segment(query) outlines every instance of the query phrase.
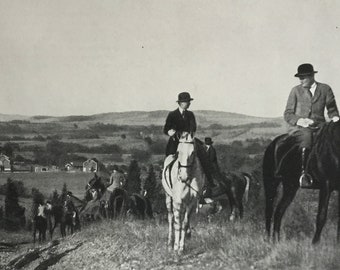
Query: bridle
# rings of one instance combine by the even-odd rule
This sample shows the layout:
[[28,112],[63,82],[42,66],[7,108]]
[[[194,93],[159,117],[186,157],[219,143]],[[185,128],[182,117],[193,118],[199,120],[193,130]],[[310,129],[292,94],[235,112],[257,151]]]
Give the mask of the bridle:
[[[192,168],[194,166],[195,162],[195,155],[191,163],[186,165],[182,165],[178,160],[178,171],[182,168]],[[181,142],[179,143],[190,144],[194,144],[193,140],[192,142]],[[181,181],[184,182],[188,182],[186,181]]]
[[[192,163],[187,165],[182,165],[179,161],[178,164],[178,169],[183,168],[190,168],[194,166],[195,158],[194,158]],[[193,140],[192,142],[181,142],[179,143],[188,144],[194,144]]]

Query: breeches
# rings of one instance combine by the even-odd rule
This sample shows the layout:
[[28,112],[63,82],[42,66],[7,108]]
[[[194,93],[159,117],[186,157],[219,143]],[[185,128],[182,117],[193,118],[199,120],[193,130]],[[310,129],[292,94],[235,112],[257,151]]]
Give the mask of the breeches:
[[177,139],[176,141],[173,137],[170,137],[166,147],[166,152],[165,150],[166,157],[170,155],[175,154],[177,152],[177,148],[179,143]]
[[309,149],[312,147],[313,139],[313,130],[312,130],[308,128],[300,128],[292,134],[295,137],[298,142],[300,146],[300,148],[305,148]]

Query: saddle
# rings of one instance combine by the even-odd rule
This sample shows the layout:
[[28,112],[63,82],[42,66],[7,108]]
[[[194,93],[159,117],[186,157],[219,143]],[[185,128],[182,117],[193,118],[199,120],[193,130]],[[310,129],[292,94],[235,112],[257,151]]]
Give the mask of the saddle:
[[[300,144],[294,135],[294,133],[288,133],[282,135],[278,137],[276,142],[274,151],[275,161],[275,166],[276,170],[274,175],[278,177],[282,176],[282,173],[285,166],[289,166],[289,164],[293,166],[302,166]],[[315,143],[318,139],[320,128],[314,129],[315,130],[314,137],[312,147],[306,161],[305,167],[308,168],[309,166],[313,150]],[[299,161],[297,165],[296,162]]]

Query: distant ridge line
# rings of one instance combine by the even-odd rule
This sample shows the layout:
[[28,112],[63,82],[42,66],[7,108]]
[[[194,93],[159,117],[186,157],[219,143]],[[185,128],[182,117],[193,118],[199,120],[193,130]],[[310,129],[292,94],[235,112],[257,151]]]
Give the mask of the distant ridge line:
[[[102,116],[118,114],[118,115],[142,113],[167,113],[171,111],[172,110],[158,110],[148,111],[136,110],[133,110],[129,111],[111,112],[107,112],[92,114],[75,114],[58,116],[48,115],[28,115],[14,114],[10,114],[0,113],[0,118],[6,117],[7,118],[13,118],[13,120],[18,120],[30,118],[35,119],[61,118],[72,117],[88,116],[89,117],[98,116]],[[247,117],[262,118],[266,119],[271,118],[280,118],[278,117],[272,117],[256,116],[244,114],[233,112],[222,111],[216,110],[193,110],[195,114],[196,113],[209,113],[226,114],[230,115]]]

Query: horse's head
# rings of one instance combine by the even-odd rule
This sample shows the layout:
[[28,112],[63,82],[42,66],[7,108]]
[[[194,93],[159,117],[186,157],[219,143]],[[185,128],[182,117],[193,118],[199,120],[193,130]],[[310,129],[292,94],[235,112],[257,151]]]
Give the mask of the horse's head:
[[115,187],[117,187],[122,188],[124,185],[126,181],[124,173],[117,170],[115,170],[112,174],[110,178],[110,180]]
[[85,198],[88,202],[89,199],[90,201],[93,194],[91,194],[92,190],[96,190],[102,192],[105,190],[105,186],[102,182],[101,179],[102,178],[96,175],[98,174],[94,174],[94,176],[88,183],[85,188]]
[[177,156],[178,164],[178,175],[179,179],[183,182],[187,181],[190,173],[195,161],[195,146],[194,139],[190,133],[189,133],[184,132],[181,136],[179,140],[179,144],[177,149],[177,153],[178,157]]
[[85,188],[86,192],[87,191],[92,188],[96,188],[98,185],[101,179],[102,178],[98,177],[96,173],[95,173],[93,178],[89,181]]
[[49,201],[47,201],[45,205],[45,207],[46,211],[51,212],[52,210],[52,203]]
[[98,191],[95,189],[90,189],[90,193],[92,198],[92,200],[96,200],[98,196]]

